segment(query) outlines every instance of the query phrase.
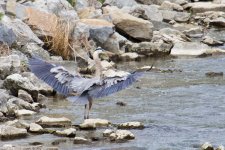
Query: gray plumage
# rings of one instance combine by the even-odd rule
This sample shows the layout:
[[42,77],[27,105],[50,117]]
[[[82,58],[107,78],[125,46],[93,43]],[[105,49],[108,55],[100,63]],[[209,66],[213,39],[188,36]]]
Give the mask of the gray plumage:
[[[141,76],[142,72],[134,72],[122,77],[117,76],[115,77],[111,77],[101,78],[100,76],[96,76],[92,78],[86,78],[82,77],[77,74],[72,74],[67,71],[64,67],[55,65],[35,57],[32,57],[29,61],[29,67],[30,69],[37,77],[45,82],[50,85],[53,89],[62,94],[66,96],[70,100],[74,102],[80,102],[86,104],[90,103],[89,104],[89,109],[91,109],[92,101],[93,98],[100,98],[114,93],[126,88],[127,87],[137,80],[137,78]],[[89,116],[85,117],[88,118]]]

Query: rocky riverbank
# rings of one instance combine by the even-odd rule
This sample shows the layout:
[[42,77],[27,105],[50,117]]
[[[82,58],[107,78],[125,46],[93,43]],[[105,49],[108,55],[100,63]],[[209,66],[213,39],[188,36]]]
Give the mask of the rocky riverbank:
[[[144,125],[139,122],[132,122],[117,124],[111,123],[107,120],[100,119],[86,120],[79,125],[73,125],[69,118],[61,117],[51,118],[44,116],[34,122],[29,123],[20,118],[36,115],[43,109],[48,107],[41,103],[56,94],[51,87],[36,78],[29,70],[27,66],[28,57],[35,55],[49,61],[62,63],[66,60],[75,60],[76,70],[89,76],[95,71],[93,61],[91,56],[95,48],[100,46],[106,50],[105,55],[102,55],[102,63],[106,76],[112,76],[127,73],[114,71],[117,61],[137,61],[145,57],[179,56],[180,55],[203,56],[223,54],[225,51],[225,0],[216,0],[208,2],[194,2],[183,0],[106,0],[102,3],[96,0],[78,0],[70,2],[63,0],[36,0],[32,1],[26,0],[4,0],[0,2],[0,123],[0,140],[10,140],[16,138],[29,138],[29,135],[42,134],[52,134],[56,136],[67,137],[73,139],[75,144],[87,144],[92,141],[107,141],[120,142],[135,138],[135,135],[127,129],[143,129]],[[89,130],[100,129],[102,135],[96,138],[90,137],[80,137],[79,132],[83,130]],[[12,149],[16,145],[5,145],[2,149]],[[39,150],[40,146],[33,146]],[[58,126],[60,129],[53,129]],[[57,149],[56,145],[53,149]]]

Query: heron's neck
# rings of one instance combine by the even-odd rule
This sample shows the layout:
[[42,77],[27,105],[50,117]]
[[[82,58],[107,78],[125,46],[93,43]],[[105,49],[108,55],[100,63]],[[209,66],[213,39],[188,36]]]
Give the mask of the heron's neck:
[[95,62],[95,70],[96,68],[95,75],[97,77],[101,77],[102,75],[102,68],[101,61],[98,55],[99,54],[95,55],[94,54],[93,58]]

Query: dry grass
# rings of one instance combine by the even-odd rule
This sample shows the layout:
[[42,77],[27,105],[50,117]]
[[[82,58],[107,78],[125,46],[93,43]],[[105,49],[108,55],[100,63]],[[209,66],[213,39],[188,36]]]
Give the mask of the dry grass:
[[3,56],[10,55],[11,51],[8,45],[6,44],[0,43],[0,56]]

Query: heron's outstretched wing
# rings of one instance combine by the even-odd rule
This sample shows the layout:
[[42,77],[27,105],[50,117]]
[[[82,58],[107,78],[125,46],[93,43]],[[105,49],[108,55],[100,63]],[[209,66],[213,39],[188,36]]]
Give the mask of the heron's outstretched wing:
[[68,72],[64,67],[55,65],[47,62],[36,57],[33,57],[29,59],[29,67],[30,69],[37,77],[45,82],[50,85],[53,89],[62,94],[67,96],[68,94],[73,93],[80,93],[78,92],[80,91],[75,88],[71,87],[71,83],[76,81],[83,80],[81,79],[86,80],[78,75],[75,75]]
[[142,72],[135,72],[123,77],[114,77],[106,78],[102,80],[101,84],[92,86],[88,93],[91,97],[96,98],[104,97],[124,89],[126,88],[138,79],[142,74]]

